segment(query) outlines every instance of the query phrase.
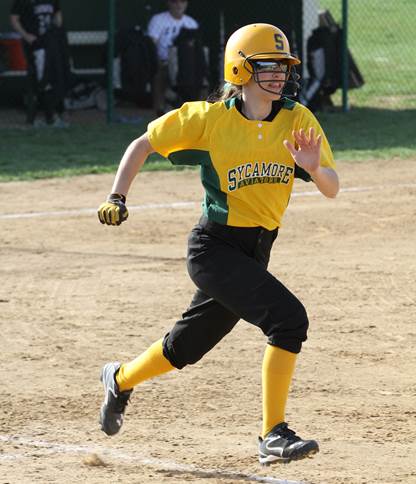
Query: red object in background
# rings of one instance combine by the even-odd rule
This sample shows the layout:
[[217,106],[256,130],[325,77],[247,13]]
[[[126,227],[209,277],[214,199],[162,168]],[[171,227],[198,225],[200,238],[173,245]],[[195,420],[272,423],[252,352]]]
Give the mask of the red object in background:
[[0,48],[1,46],[5,47],[7,62],[7,69],[10,70],[22,71],[27,69],[27,65],[23,49],[21,37],[15,33],[9,33],[5,34],[0,34]]

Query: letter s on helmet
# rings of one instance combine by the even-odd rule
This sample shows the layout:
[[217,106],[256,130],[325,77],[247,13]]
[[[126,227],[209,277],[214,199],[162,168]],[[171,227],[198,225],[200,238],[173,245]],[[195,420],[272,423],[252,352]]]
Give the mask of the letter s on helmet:
[[244,85],[249,81],[253,73],[248,62],[252,61],[266,59],[273,59],[286,62],[289,66],[300,64],[300,60],[291,54],[289,43],[285,34],[278,28],[270,24],[261,23],[245,25],[233,33],[230,37],[226,45],[224,63],[224,77],[227,82],[237,85]]

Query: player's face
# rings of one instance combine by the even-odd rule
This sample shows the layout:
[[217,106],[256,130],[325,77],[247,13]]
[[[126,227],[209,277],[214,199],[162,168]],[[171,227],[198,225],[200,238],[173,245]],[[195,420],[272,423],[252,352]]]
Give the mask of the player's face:
[[186,10],[187,6],[187,1],[185,0],[169,0],[168,3],[169,10],[172,16],[176,18],[181,18],[184,14]]
[[286,63],[275,61],[257,61],[253,63],[254,74],[253,75],[254,80],[260,89],[270,96],[272,100],[280,99],[288,75],[289,67]]

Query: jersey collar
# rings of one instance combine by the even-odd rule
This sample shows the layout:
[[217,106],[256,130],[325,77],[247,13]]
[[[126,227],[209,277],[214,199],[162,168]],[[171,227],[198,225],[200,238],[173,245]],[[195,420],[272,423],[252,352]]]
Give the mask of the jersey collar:
[[[293,107],[286,107],[286,101],[291,101],[283,97],[283,100],[273,101],[272,103],[272,107],[271,111],[268,116],[261,121],[269,122],[273,121],[282,108],[286,108],[293,109]],[[228,109],[235,107],[240,114],[247,119],[249,119],[242,113],[242,102],[240,98],[236,97],[224,101]]]

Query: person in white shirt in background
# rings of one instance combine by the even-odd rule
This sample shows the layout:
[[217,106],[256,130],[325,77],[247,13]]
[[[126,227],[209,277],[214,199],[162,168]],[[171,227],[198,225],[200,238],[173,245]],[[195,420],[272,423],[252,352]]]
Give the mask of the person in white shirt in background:
[[169,49],[180,32],[181,28],[194,29],[198,29],[199,25],[193,18],[185,14],[188,4],[187,0],[167,0],[168,10],[153,16],[150,20],[148,27],[148,34],[156,44],[159,64],[157,73],[155,76],[153,86],[153,101],[155,112],[158,117],[165,113],[165,93],[169,85],[168,59]]

